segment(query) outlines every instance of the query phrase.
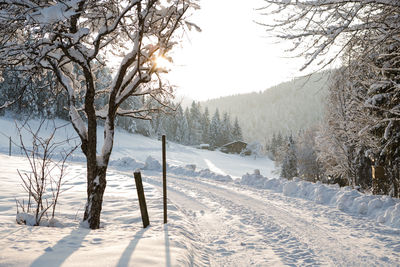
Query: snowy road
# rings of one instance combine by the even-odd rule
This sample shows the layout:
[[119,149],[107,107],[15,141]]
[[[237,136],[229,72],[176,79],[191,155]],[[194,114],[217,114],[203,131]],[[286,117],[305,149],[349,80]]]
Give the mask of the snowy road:
[[[316,204],[310,201],[289,197],[266,190],[258,190],[230,184],[228,185],[198,178],[168,175],[169,199],[197,224],[198,228],[198,245],[203,244],[205,254],[208,255],[211,266],[285,265],[300,266],[399,266],[400,258],[400,245],[399,240],[400,230],[389,228],[371,221],[344,213],[335,208]],[[159,175],[152,177],[150,172],[146,181],[159,187]]]

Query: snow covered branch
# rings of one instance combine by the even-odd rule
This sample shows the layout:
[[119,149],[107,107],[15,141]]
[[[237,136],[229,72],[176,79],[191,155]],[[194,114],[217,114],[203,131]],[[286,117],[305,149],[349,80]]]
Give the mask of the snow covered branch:
[[[313,63],[319,65],[323,68],[333,61],[332,59],[343,53],[344,49],[338,49],[338,47],[348,47],[353,45],[355,41],[365,38],[365,36],[373,34],[379,31],[385,34],[387,39],[397,38],[400,26],[399,14],[395,10],[400,7],[399,1],[387,0],[315,0],[311,1],[305,0],[263,0],[268,4],[259,10],[264,14],[269,16],[267,22],[261,24],[276,37],[288,40],[292,40],[293,45],[290,51],[298,51],[300,56],[304,56],[306,61],[303,66],[302,70],[308,67]],[[375,41],[377,46],[384,39],[378,39]],[[319,58],[319,62],[315,61]]]
[[[164,86],[158,74],[166,71],[156,67],[155,56],[167,54],[179,41],[176,32],[195,25],[185,23],[187,11],[199,8],[197,4],[198,0],[175,0],[169,1],[147,0],[109,1],[68,0],[62,1],[24,1],[0,1],[0,71],[11,66],[30,72],[44,70],[51,70],[66,93],[70,120],[82,142],[81,148],[87,158],[88,180],[88,202],[83,220],[88,222],[91,228],[98,228],[100,215],[102,197],[105,187],[106,172],[113,145],[115,123],[118,116],[126,116],[149,120],[150,114],[169,104],[168,99],[172,90],[170,86]],[[100,155],[97,154],[97,124],[99,119],[104,121],[104,143]],[[120,60],[113,76],[104,74],[110,71],[107,62]],[[126,106],[127,101],[133,97],[143,100],[142,104],[134,107]],[[149,104],[149,99],[157,101],[160,105],[156,108]]]

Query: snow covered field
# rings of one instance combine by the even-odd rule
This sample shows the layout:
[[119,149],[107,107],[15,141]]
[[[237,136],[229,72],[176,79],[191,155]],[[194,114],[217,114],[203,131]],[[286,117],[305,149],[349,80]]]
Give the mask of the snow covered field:
[[[289,181],[275,177],[274,163],[265,158],[242,157],[192,148],[170,143],[166,151],[169,165],[168,174],[169,221],[167,225],[162,225],[162,204],[160,167],[158,163],[161,157],[161,143],[156,140],[117,131],[104,201],[102,220],[103,227],[99,230],[90,230],[80,226],[86,196],[85,165],[79,151],[75,152],[68,165],[66,181],[68,190],[61,195],[56,217],[63,225],[57,228],[22,226],[15,223],[15,198],[22,200],[25,196],[16,170],[29,170],[28,161],[20,155],[20,150],[13,146],[13,156],[8,156],[8,135],[17,140],[13,120],[0,118],[0,144],[0,266],[241,266],[400,266],[400,201],[389,197],[365,195],[351,189],[310,183],[298,180]],[[151,226],[143,231],[132,170],[140,166],[143,170],[145,192],[150,218]],[[69,127],[59,130],[58,137],[60,141],[67,136],[74,136],[73,130]],[[190,164],[196,164],[196,169],[191,168]],[[259,168],[260,174],[252,173]],[[64,121],[56,121],[61,125]]]

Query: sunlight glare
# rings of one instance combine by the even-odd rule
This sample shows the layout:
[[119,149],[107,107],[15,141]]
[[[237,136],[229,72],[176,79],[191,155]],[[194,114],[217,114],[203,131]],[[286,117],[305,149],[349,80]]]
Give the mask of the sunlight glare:
[[168,70],[171,68],[171,64],[170,60],[165,57],[161,55],[160,55],[156,57],[154,61],[156,65],[157,69]]

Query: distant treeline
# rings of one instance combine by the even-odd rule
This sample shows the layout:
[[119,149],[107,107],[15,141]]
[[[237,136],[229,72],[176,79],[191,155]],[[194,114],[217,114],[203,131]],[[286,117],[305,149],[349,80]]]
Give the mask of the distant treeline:
[[218,147],[230,142],[243,139],[242,130],[236,117],[233,122],[229,113],[225,112],[221,116],[217,108],[211,118],[208,108],[202,109],[200,104],[193,101],[190,107],[186,107],[184,111],[181,106],[176,104],[170,104],[175,110],[170,113],[164,113],[154,114],[151,123],[152,129],[156,135],[161,135],[165,134],[169,140],[186,145],[191,145],[208,144],[212,147]]
[[[128,110],[135,110],[143,106],[143,102],[147,102],[147,106],[152,107],[153,112],[149,114],[150,120],[128,117],[118,117],[115,125],[130,132],[135,132],[147,136],[155,136],[166,135],[168,140],[187,145],[199,145],[203,143],[208,144],[212,147],[217,147],[233,141],[243,139],[242,130],[236,117],[233,122],[228,112],[219,113],[218,109],[210,116],[208,108],[203,109],[199,103],[194,102],[184,110],[181,105],[171,102],[166,107],[162,107],[158,102],[152,99],[140,97],[129,97],[121,108]],[[2,80],[0,84],[0,98],[16,102],[5,109],[0,110],[0,116],[8,112],[17,117],[44,118],[55,118],[68,119],[68,99],[60,89],[51,72],[27,76],[15,71],[10,68],[2,73]],[[109,70],[100,68],[96,78],[99,90],[106,87],[111,81],[111,76]],[[95,100],[100,108],[105,100],[101,95]],[[82,101],[82,99],[76,99],[73,101]]]
[[272,138],[272,134],[296,132],[314,126],[322,121],[325,113],[325,107],[329,84],[329,72],[315,73],[310,77],[304,77],[295,79],[270,88],[262,92],[245,94],[223,97],[206,101],[201,103],[203,107],[208,107],[210,112],[214,112],[217,108],[222,112],[228,112],[233,116],[237,117],[241,126],[247,130],[243,132],[244,140],[250,142],[255,141],[264,142],[268,139]]

